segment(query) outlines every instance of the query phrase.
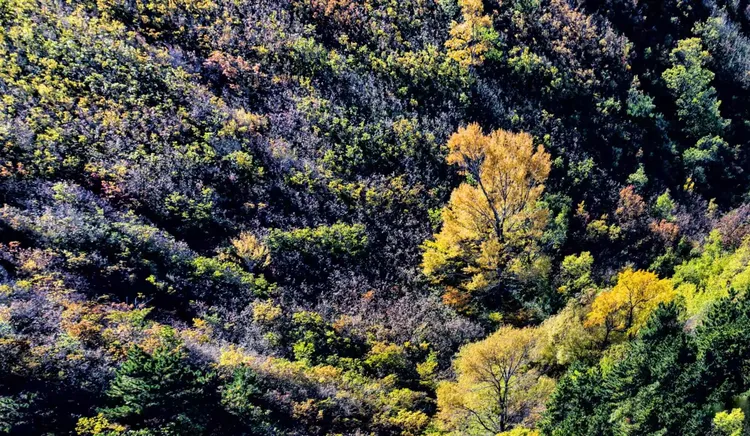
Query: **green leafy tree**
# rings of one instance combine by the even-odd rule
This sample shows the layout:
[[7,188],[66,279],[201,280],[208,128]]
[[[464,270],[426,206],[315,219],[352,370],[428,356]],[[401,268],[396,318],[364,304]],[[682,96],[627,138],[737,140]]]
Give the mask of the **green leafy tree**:
[[696,176],[703,177],[703,166],[715,160],[720,149],[728,147],[722,136],[730,121],[722,117],[720,111],[721,101],[718,100],[716,90],[711,84],[716,75],[706,67],[710,57],[709,52],[705,50],[699,37],[680,40],[677,47],[670,54],[671,68],[667,69],[662,75],[668,87],[676,97],[677,113],[690,137],[696,141],[695,145],[686,149],[683,154],[684,163]]
[[674,303],[659,306],[635,340],[622,346],[619,351],[588,370],[578,367],[572,369],[560,380],[549,404],[541,428],[544,435],[590,435],[657,434],[704,435],[723,430],[735,431],[737,418],[715,413],[743,396],[750,386],[742,371],[736,370],[747,364],[750,354],[750,298],[734,294],[717,302],[709,310],[703,323],[693,332],[687,332],[682,321],[682,308]]
[[568,296],[576,296],[589,289],[594,285],[591,275],[591,271],[594,260],[590,252],[583,252],[579,255],[570,255],[565,257],[562,262],[560,270],[560,284],[558,291]]
[[368,237],[364,224],[353,224],[337,223],[330,226],[320,226],[313,228],[303,228],[286,231],[276,229],[272,229],[267,239],[267,246],[270,252],[271,267],[283,276],[290,276],[296,281],[322,281],[337,266],[353,263],[364,255],[368,246]]
[[545,435],[571,435],[664,434],[687,434],[700,435],[713,415],[710,411],[711,405],[707,401],[707,390],[697,348],[694,339],[683,331],[677,305],[659,306],[636,342],[626,346],[624,354],[611,368],[574,368],[560,381],[558,390],[553,394],[541,428]]
[[669,89],[675,94],[678,111],[678,115],[685,124],[686,131],[694,138],[698,139],[708,135],[720,135],[728,125],[729,121],[722,118],[719,108],[721,103],[717,98],[716,89],[710,84],[716,75],[706,67],[710,57],[710,53],[704,49],[700,38],[690,38],[679,41],[677,46],[670,54],[670,59],[672,66],[663,73],[663,77]]
[[605,401],[611,396],[611,390],[604,384],[600,368],[596,366],[587,369],[583,364],[577,363],[572,365],[568,371],[558,382],[555,390],[551,395],[543,418],[539,425],[543,435],[565,436],[582,435],[608,435],[608,420],[609,406]]
[[744,413],[741,408],[736,408],[730,411],[724,411],[717,413],[713,420],[714,435],[718,436],[741,436],[743,432],[745,417]]
[[358,346],[351,339],[338,333],[330,324],[325,321],[319,313],[307,311],[296,312],[292,317],[292,323],[293,327],[290,332],[291,339],[293,340],[292,349],[295,359],[314,365],[323,363],[329,360],[334,361],[338,357],[346,357],[356,353]]
[[669,221],[674,220],[674,214],[676,205],[670,194],[668,189],[664,193],[658,196],[655,203],[653,207],[653,211],[656,216],[662,219],[669,220]]

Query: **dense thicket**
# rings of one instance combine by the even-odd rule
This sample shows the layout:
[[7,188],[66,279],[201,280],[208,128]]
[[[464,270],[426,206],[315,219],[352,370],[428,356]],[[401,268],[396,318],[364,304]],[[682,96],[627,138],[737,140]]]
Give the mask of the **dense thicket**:
[[389,0],[0,0],[0,430],[14,434],[535,434],[741,434],[746,410],[750,267],[750,12],[743,1]]

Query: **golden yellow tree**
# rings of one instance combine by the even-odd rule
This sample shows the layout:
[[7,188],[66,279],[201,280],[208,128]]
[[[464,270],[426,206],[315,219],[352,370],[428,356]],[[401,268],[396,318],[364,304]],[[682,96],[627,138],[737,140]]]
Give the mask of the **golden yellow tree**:
[[659,304],[668,302],[674,299],[675,293],[671,281],[664,279],[659,279],[657,275],[651,272],[640,270],[634,271],[629,268],[619,274],[617,284],[610,290],[602,292],[596,297],[592,305],[591,311],[587,316],[585,325],[588,327],[601,326],[605,328],[604,345],[608,342],[610,334],[614,332],[626,333],[631,337],[646,323],[649,317]]
[[533,368],[540,332],[534,328],[503,327],[486,339],[463,347],[454,362],[457,378],[456,382],[443,382],[438,387],[438,422],[446,430],[453,431],[457,434],[482,433],[492,435],[509,430],[518,425],[531,426],[539,416],[547,399],[554,387],[554,382]]
[[450,32],[451,37],[446,43],[449,57],[457,62],[463,67],[467,68],[481,65],[484,61],[485,55],[492,47],[492,43],[496,37],[496,33],[492,27],[492,22],[489,16],[483,14],[483,5],[481,0],[459,0],[463,18],[462,22],[452,22]]
[[460,167],[469,179],[453,192],[448,204],[442,211],[443,227],[433,240],[424,243],[423,272],[434,282],[448,287],[448,295],[464,294],[487,289],[495,285],[504,271],[520,272],[532,269],[537,249],[536,241],[540,238],[548,220],[548,211],[538,205],[550,167],[550,156],[541,146],[534,148],[531,135],[524,133],[512,133],[499,129],[485,136],[477,124],[471,124],[453,134],[448,143],[449,152],[447,161]]

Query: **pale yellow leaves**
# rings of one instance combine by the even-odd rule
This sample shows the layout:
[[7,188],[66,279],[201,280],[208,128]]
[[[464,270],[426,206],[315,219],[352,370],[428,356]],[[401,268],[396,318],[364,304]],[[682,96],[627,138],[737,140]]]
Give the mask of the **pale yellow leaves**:
[[268,248],[255,236],[249,233],[242,232],[236,239],[235,237],[231,242],[236,252],[237,256],[241,258],[250,270],[257,266],[264,267],[268,265],[270,261],[270,253]]
[[508,430],[517,425],[530,425],[539,417],[545,402],[554,387],[554,382],[537,371],[533,366],[538,354],[540,331],[534,328],[503,327],[486,339],[463,347],[454,362],[457,378],[456,382],[442,382],[438,388],[438,420],[445,429],[460,433],[464,432],[494,434]]

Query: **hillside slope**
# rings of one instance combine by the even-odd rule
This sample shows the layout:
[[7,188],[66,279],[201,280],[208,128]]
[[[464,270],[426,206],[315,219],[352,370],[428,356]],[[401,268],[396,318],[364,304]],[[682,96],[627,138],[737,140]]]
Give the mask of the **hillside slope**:
[[742,397],[750,385],[739,369],[750,362],[750,338],[745,333],[750,282],[750,11],[744,2],[508,0],[0,0],[0,430],[15,434],[516,434],[701,434],[742,429]]

